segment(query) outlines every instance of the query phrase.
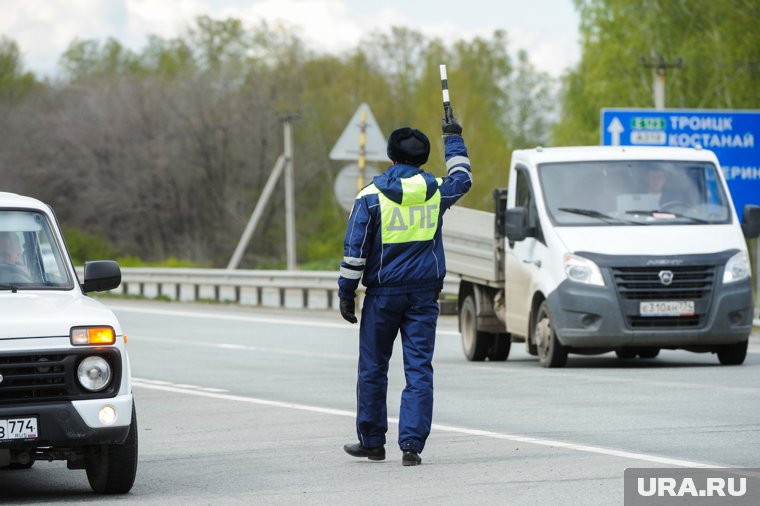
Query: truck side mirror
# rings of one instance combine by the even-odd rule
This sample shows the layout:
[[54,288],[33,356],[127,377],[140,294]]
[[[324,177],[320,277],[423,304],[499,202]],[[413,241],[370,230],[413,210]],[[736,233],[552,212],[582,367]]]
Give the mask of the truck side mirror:
[[493,193],[495,216],[495,238],[500,239],[506,235],[506,223],[505,216],[507,201],[507,188],[495,188]]
[[527,212],[525,207],[516,207],[515,208],[507,209],[505,216],[505,229],[506,235],[509,241],[518,242],[524,240],[528,235],[528,228],[526,224],[526,220]]
[[96,291],[105,291],[117,288],[121,282],[121,273],[120,268],[117,262],[108,260],[94,261],[86,262],[84,268],[84,282],[81,287],[84,293]]
[[743,212],[743,222],[741,226],[745,238],[750,239],[757,238],[760,234],[760,206],[752,205],[745,205]]

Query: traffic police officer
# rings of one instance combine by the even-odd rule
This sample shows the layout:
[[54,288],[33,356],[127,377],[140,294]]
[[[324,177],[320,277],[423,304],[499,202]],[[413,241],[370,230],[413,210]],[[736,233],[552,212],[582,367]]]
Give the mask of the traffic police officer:
[[439,308],[437,303],[446,271],[441,234],[442,218],[445,212],[470,189],[472,182],[469,159],[459,123],[452,115],[442,121],[448,176],[439,179],[419,168],[428,160],[431,145],[425,133],[411,128],[399,128],[388,137],[387,154],[394,164],[358,194],[351,212],[344,243],[344,258],[341,264],[339,282],[340,311],[343,318],[355,324],[355,292],[361,279],[366,288],[360,328],[360,350],[358,367],[356,427],[359,443],[345,445],[344,450],[352,456],[377,460],[384,460],[387,425],[387,372],[395,338],[400,330],[402,342],[406,385],[401,397],[398,440],[404,466],[421,464],[420,456],[431,429],[433,405],[433,374],[432,361]]

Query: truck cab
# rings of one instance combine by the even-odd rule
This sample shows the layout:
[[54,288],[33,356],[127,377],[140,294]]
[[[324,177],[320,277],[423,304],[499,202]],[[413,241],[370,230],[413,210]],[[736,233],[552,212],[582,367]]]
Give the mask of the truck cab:
[[28,469],[38,460],[66,460],[69,469],[85,469],[92,489],[99,493],[127,493],[133,485],[137,466],[137,425],[131,387],[131,376],[125,336],[115,315],[106,306],[86,295],[94,291],[110,290],[120,285],[121,273],[117,263],[110,261],[87,262],[84,267],[84,279],[81,283],[68,254],[59,225],[51,208],[38,200],[9,193],[0,193],[0,469]]
[[527,348],[545,367],[562,367],[570,353],[591,354],[614,351],[622,358],[653,358],[664,348],[716,353],[722,365],[743,363],[754,316],[749,263],[745,237],[756,237],[760,227],[760,208],[751,205],[745,209],[744,224],[740,225],[718,162],[713,152],[699,149],[666,148],[574,147],[522,150],[513,152],[507,196],[497,199],[492,262],[499,274],[487,279],[463,276],[463,286],[473,294],[476,327],[461,331],[470,335],[464,350],[479,359],[487,345],[480,345],[480,355],[474,353],[480,331],[485,342],[504,332],[511,341],[525,341]]

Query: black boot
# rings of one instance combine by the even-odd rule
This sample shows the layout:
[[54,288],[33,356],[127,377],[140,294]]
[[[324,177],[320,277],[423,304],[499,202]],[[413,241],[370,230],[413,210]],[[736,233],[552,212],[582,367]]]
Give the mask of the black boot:
[[418,453],[411,451],[404,451],[402,458],[402,466],[415,466],[421,464],[422,460]]
[[375,448],[365,448],[359,442],[354,444],[346,444],[343,448],[345,452],[354,457],[363,458],[367,458],[374,461],[380,461],[385,459],[385,450],[383,446]]

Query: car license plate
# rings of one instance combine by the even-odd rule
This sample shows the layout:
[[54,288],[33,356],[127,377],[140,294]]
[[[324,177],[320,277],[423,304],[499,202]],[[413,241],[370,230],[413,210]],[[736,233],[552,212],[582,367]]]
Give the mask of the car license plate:
[[12,418],[10,419],[0,419],[0,440],[14,440],[37,439],[38,435],[37,418]]
[[646,302],[640,302],[640,315],[643,316],[659,317],[666,316],[690,316],[694,315],[695,309],[695,301],[648,301]]

